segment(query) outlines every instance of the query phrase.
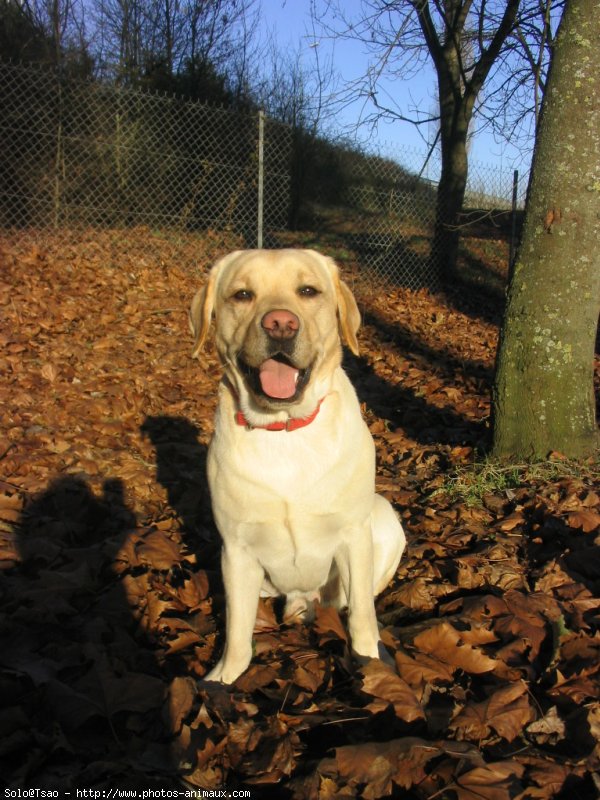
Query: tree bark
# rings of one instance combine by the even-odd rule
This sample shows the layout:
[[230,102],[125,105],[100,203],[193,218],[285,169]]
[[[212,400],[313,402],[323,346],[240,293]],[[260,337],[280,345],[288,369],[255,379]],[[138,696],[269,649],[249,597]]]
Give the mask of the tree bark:
[[600,23],[596,0],[568,0],[558,35],[541,118],[521,242],[509,288],[506,313],[499,347],[494,392],[494,427],[493,454],[502,458],[544,459],[552,450],[577,459],[592,454],[599,445],[593,382],[594,349],[600,308],[600,60],[598,50]]

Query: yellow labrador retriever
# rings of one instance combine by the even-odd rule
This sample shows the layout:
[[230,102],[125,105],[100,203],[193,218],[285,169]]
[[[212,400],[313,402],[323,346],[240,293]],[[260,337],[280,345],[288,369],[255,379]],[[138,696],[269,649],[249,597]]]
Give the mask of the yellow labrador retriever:
[[207,284],[193,298],[189,321],[195,338],[194,356],[198,355],[208,335],[213,313],[216,321],[216,345],[224,369],[213,436],[208,453],[208,476],[215,519],[223,541],[222,567],[226,596],[226,641],[222,657],[205,679],[231,683],[248,667],[252,652],[252,636],[259,596],[286,595],[286,614],[310,614],[315,600],[348,609],[348,624],[354,654],[360,658],[387,657],[379,638],[373,599],[394,575],[405,544],[404,532],[389,502],[374,492],[375,454],[373,441],[361,414],[357,396],[341,366],[341,336],[354,353],[359,352],[356,335],[361,319],[352,293],[339,276],[335,262],[313,250],[240,250],[221,259],[211,270]]

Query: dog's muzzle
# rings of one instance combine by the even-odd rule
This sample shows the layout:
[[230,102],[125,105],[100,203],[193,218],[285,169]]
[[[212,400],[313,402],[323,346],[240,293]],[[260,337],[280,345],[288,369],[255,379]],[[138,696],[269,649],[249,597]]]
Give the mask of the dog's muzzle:
[[296,402],[301,396],[304,389],[309,382],[312,366],[310,365],[306,368],[298,368],[285,353],[275,352],[256,367],[254,367],[245,362],[242,356],[238,356],[238,367],[245,378],[249,389],[257,398],[261,398],[276,402],[291,403]]
[[257,399],[266,400],[271,405],[275,403],[293,403],[299,399],[310,378],[311,366],[304,368],[297,364],[294,357],[300,324],[299,318],[290,311],[283,309],[276,309],[265,313],[260,322],[261,327],[267,339],[264,352],[267,357],[255,365],[248,363],[243,354],[238,355],[238,366],[245,378],[249,389]]

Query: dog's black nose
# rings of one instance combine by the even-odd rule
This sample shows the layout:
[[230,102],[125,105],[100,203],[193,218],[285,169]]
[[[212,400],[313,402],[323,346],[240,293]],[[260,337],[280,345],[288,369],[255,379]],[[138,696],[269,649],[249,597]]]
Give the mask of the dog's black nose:
[[297,316],[288,310],[280,309],[267,312],[262,318],[261,323],[263,328],[271,338],[279,340],[293,338],[297,333],[299,329],[299,320]]

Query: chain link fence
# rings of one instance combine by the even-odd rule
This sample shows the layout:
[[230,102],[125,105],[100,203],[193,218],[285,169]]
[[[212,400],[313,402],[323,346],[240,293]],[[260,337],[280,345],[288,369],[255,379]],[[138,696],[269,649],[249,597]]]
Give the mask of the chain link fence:
[[[332,209],[344,209],[350,212],[353,223],[353,231],[344,235],[373,281],[398,283],[413,288],[437,285],[439,278],[437,271],[440,261],[433,252],[437,203],[437,188],[441,170],[441,156],[439,148],[429,154],[406,147],[385,147],[361,151],[354,146],[322,142],[314,159],[316,174],[321,177],[311,183],[315,190],[308,189],[310,204],[306,225],[326,225]],[[468,180],[463,209],[460,218],[460,228],[464,238],[484,233],[491,238],[517,238],[513,223],[513,209],[523,209],[527,183],[509,171],[470,160]],[[513,198],[516,184],[517,196]]]
[[[365,153],[355,147],[309,137],[256,113],[230,111],[182,98],[119,88],[101,83],[63,79],[51,70],[0,62],[0,228],[75,228],[79,226],[124,227],[143,225],[158,228],[230,230],[242,234],[248,246],[277,246],[277,233],[291,224],[318,231],[331,226],[336,212],[348,244],[373,284],[389,281],[415,288],[435,283],[432,249],[440,166],[438,153],[426,154],[405,148]],[[465,224],[489,216],[492,208],[497,218],[508,218],[513,190],[512,173],[471,162],[464,213]]]
[[258,144],[259,127],[265,132],[261,164],[265,200],[263,210],[264,225],[283,228],[287,221],[291,135],[288,128],[270,120],[259,126],[259,114],[237,113],[184,99],[112,87],[105,84],[62,80],[54,71],[1,63],[0,68],[0,137],[0,227],[74,227],[82,225],[117,226],[173,226],[190,230],[203,228],[230,229],[243,233],[248,243],[256,244],[259,171]]

